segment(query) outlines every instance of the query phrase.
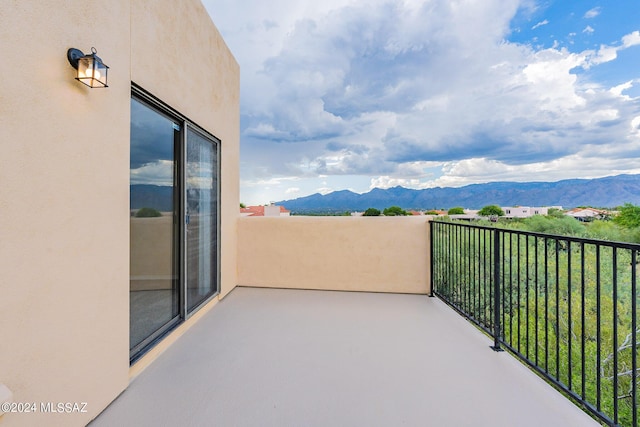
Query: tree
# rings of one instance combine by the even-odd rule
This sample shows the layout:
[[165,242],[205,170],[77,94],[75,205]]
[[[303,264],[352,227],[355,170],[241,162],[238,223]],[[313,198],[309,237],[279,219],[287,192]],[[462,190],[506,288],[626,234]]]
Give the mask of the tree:
[[148,207],[143,207],[136,212],[135,217],[139,218],[160,217],[162,216],[162,213],[156,209]]
[[585,226],[587,232],[585,237],[593,239],[597,239],[620,242],[624,242],[639,243],[640,232],[640,228],[632,229],[626,228],[607,220],[595,220],[591,222],[582,224]]
[[246,208],[246,205],[244,203],[240,203],[240,208]]
[[640,227],[640,206],[636,206],[630,203],[625,203],[619,210],[619,214],[613,219],[614,223],[626,228],[633,228]]
[[550,216],[534,215],[523,220],[523,224],[526,230],[536,232],[570,236],[580,236],[586,231],[585,227],[577,220],[569,216],[563,216],[560,218]]
[[438,215],[441,213],[438,211],[434,210],[430,210],[425,212],[425,215]]
[[548,217],[555,218],[562,218],[565,216],[563,211],[561,209],[555,208],[549,208],[547,214]]
[[482,208],[478,213],[478,215],[483,216],[504,216],[504,212],[503,211],[499,206],[495,205],[487,205]]
[[398,206],[392,206],[383,210],[383,215],[388,216],[405,216],[410,214]]
[[461,207],[452,207],[454,208],[450,208],[447,213],[449,215],[455,215],[464,214],[464,209]]
[[379,210],[375,208],[369,208],[364,212],[363,216],[380,216],[381,213],[380,210]]

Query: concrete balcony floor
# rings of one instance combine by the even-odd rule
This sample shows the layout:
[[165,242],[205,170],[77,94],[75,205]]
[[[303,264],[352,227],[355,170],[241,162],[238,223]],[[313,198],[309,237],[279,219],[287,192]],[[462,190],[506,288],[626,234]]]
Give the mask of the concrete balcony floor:
[[419,295],[383,294],[248,288],[236,288],[130,384],[129,388],[93,422],[92,426],[375,426],[579,426],[600,425],[506,352],[496,353],[489,348],[491,340],[438,299]]

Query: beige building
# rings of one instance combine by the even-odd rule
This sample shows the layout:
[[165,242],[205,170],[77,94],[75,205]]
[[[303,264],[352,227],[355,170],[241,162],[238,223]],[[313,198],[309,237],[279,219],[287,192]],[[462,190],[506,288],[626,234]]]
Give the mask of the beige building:
[[[2,78],[0,85],[0,338],[0,402],[37,403],[31,414],[7,413],[0,415],[0,425],[83,425],[96,416],[129,385],[129,381],[158,351],[237,284],[236,268],[239,135],[239,66],[199,0],[115,0],[108,2],[11,0],[0,2],[0,46]],[[72,47],[90,55],[93,47],[107,68],[98,69],[102,81],[107,70],[107,88],[92,88],[75,79],[89,76],[82,59],[75,70],[67,54]],[[63,407],[64,416],[55,412],[58,403],[78,403],[76,408]]]
[[514,206],[502,207],[506,218],[525,218],[530,217],[536,215],[547,215],[550,208],[558,209],[562,209],[560,206],[544,207]]

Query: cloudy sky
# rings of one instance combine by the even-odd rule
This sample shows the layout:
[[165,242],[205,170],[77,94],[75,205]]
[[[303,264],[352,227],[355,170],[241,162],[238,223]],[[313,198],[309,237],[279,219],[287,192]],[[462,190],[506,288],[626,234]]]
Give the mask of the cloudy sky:
[[640,173],[640,4],[635,0],[272,0],[202,0],[241,66],[241,201],[253,205],[345,189],[361,192],[400,185],[410,188],[446,187],[493,181],[550,181],[568,178],[591,178],[624,173]]

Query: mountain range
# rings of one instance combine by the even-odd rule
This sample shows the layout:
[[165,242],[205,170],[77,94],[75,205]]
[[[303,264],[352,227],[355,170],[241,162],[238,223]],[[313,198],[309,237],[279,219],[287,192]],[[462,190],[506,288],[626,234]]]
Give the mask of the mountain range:
[[383,209],[390,206],[399,206],[405,209],[427,210],[432,209],[446,209],[457,206],[469,209],[478,209],[490,204],[502,206],[560,206],[567,208],[582,206],[605,207],[616,207],[625,203],[640,204],[640,175],[619,175],[595,179],[571,179],[554,182],[496,182],[481,184],[474,184],[457,188],[433,188],[417,190],[399,186],[387,189],[376,188],[366,193],[360,194],[347,190],[337,191],[323,195],[318,193],[308,196],[276,203],[296,213],[362,211],[371,208]]

